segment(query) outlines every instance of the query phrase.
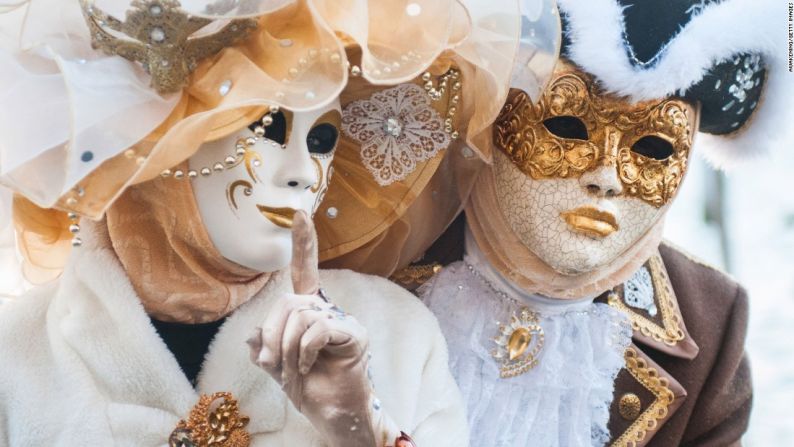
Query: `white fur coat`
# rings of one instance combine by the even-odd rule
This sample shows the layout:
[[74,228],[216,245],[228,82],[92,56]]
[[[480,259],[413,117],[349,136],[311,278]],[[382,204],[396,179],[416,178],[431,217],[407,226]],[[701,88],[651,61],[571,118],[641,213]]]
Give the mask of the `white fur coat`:
[[[324,446],[323,440],[266,373],[249,362],[246,340],[281,292],[291,291],[289,272],[278,272],[259,295],[233,313],[221,328],[210,348],[195,391],[152,325],[112,250],[85,246],[75,252],[66,271],[58,281],[0,306],[0,447],[45,446],[167,446],[168,435],[197,402],[199,395],[229,390],[239,401],[242,413],[252,418],[247,430],[252,434],[252,446]],[[322,271],[321,278],[325,289],[334,302],[356,317],[369,331],[375,387],[383,406],[401,429],[411,434],[419,446],[468,446],[468,433],[460,394],[448,369],[446,346],[435,318],[414,296],[383,279],[345,271]]]

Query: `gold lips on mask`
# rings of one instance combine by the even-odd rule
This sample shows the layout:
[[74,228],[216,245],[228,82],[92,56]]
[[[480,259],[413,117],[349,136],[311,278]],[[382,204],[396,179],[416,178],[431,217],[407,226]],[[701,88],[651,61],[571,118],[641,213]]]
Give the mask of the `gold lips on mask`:
[[614,215],[591,206],[585,206],[561,213],[561,215],[572,231],[594,238],[603,238],[617,231],[619,227]]
[[[601,166],[614,167],[623,186],[623,194],[640,199],[657,208],[664,206],[673,198],[686,170],[688,157],[697,123],[697,110],[684,100],[668,99],[631,104],[628,100],[602,93],[589,76],[571,65],[561,61],[549,86],[536,106],[525,92],[513,89],[494,126],[494,144],[507,155],[516,166],[533,179],[576,178]],[[568,126],[567,132],[560,132],[549,126],[561,123]]]
[[256,205],[261,214],[273,223],[273,224],[282,228],[291,229],[293,224],[293,218],[296,211],[295,209],[286,207],[276,208],[269,207],[262,205]]

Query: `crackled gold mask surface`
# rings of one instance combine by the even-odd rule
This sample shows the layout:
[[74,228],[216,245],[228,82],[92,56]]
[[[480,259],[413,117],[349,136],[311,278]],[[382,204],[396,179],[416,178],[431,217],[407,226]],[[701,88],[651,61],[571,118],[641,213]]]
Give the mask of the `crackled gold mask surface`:
[[[513,90],[494,126],[494,143],[525,173],[535,179],[558,178],[575,178],[602,165],[615,166],[628,195],[637,197],[658,208],[669,202],[674,196],[684,174],[696,127],[696,110],[684,100],[671,99],[633,104],[622,98],[602,94],[589,76],[571,65],[561,63],[551,83],[537,105],[533,104],[528,95],[520,90]],[[576,132],[576,122],[581,123],[585,132]]]
[[665,212],[674,197],[685,174],[698,118],[698,110],[686,101],[670,98],[637,103],[601,92],[589,76],[566,62],[560,62],[550,83],[536,105],[523,91],[513,90],[494,126],[494,143],[500,149],[494,154],[493,177],[499,209],[522,243],[558,272],[574,275],[593,271],[614,261],[647,234]]

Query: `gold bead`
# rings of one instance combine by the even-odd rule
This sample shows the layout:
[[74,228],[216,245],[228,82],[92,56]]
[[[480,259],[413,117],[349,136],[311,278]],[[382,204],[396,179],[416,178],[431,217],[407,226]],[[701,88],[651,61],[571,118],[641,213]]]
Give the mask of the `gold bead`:
[[134,157],[135,157],[136,153],[135,150],[131,149],[129,149],[124,152],[125,157],[126,157],[130,159]]
[[422,80],[427,82],[431,80],[431,73],[427,72],[424,72],[422,76]]
[[641,413],[642,407],[642,403],[640,399],[636,394],[630,393],[626,393],[620,398],[619,405],[619,413],[625,420],[630,421],[636,420]]
[[450,136],[454,140],[458,138],[459,136],[459,132],[455,131],[453,131]]
[[160,175],[165,178],[165,177],[169,177],[172,175],[172,171],[169,169],[165,169],[167,170],[163,170]]

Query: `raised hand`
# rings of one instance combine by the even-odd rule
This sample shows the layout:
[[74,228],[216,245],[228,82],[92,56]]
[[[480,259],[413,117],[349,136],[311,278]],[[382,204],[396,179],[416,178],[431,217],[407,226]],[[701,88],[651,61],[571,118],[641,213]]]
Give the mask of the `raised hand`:
[[393,444],[400,433],[382,409],[374,394],[368,372],[368,343],[366,330],[352,317],[328,301],[320,287],[316,235],[312,221],[306,213],[298,211],[293,218],[293,253],[291,272],[294,293],[280,297],[248,343],[251,349],[251,359],[278,381],[294,405],[327,440],[330,446],[380,447]]

